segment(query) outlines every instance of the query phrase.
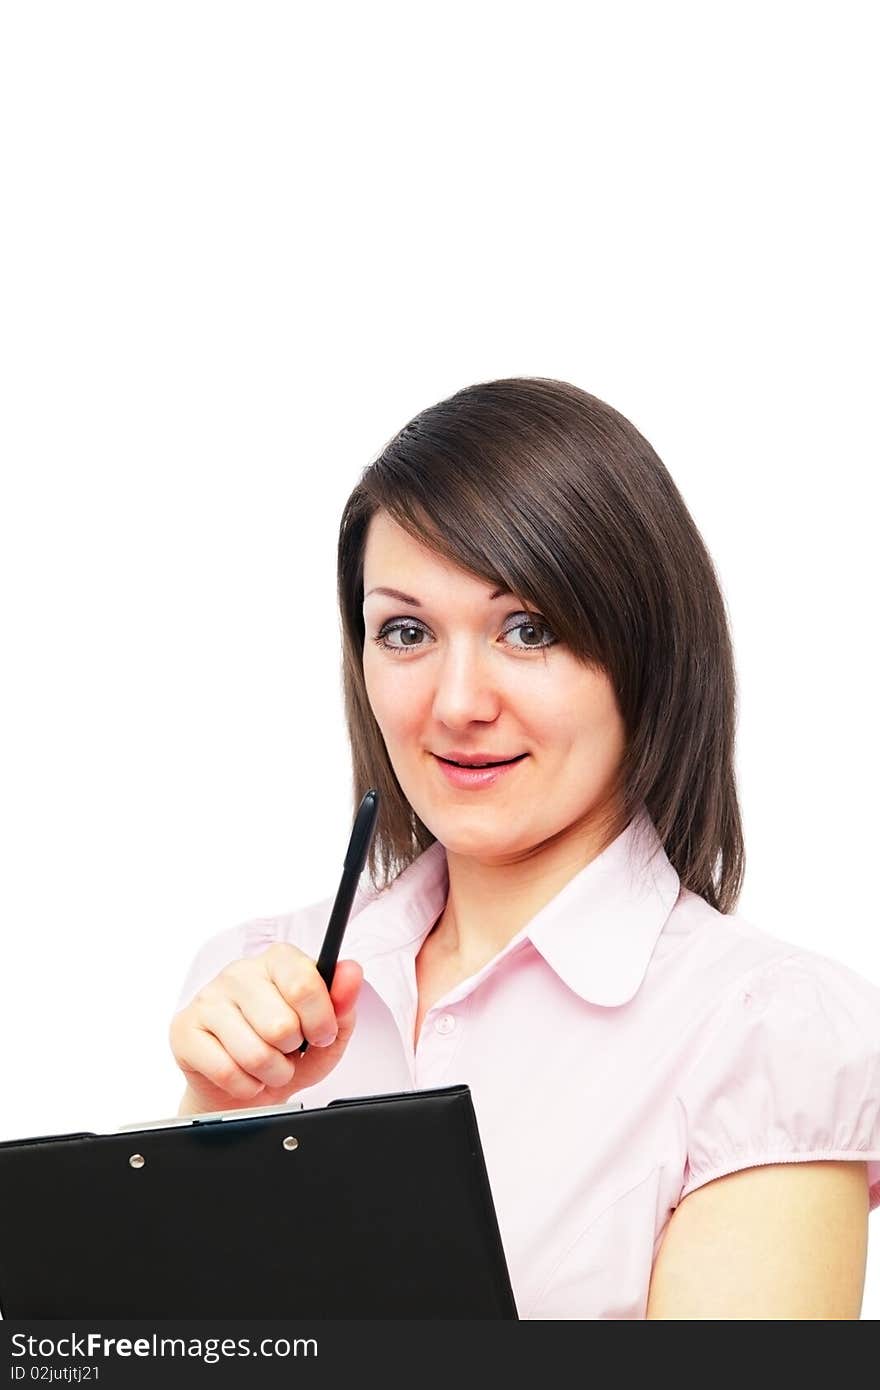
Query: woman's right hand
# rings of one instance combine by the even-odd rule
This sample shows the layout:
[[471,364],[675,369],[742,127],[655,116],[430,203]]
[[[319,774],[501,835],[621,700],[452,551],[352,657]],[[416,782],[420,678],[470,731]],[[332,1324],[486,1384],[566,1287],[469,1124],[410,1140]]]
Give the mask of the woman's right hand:
[[[319,1083],[339,1063],[355,1026],[355,1006],[364,976],[360,965],[352,960],[339,960],[329,992],[312,958],[290,943],[276,943],[258,956],[231,962],[172,1018],[169,1034],[170,1047],[188,1085],[178,1112],[179,1116],[282,1103],[297,1091]],[[311,1044],[304,1055],[296,1051],[305,1038]]]

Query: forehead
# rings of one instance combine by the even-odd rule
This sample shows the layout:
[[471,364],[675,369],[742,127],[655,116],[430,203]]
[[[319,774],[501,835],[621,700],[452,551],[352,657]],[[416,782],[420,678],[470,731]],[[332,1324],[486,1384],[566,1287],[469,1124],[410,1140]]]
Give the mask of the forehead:
[[384,512],[378,511],[371,519],[367,533],[364,556],[364,586],[365,592],[375,585],[396,585],[413,593],[418,586],[433,583],[448,585],[453,583],[489,593],[493,585],[455,565],[413,537]]
[[371,519],[367,531],[364,560],[365,578],[370,569],[387,562],[394,563],[428,564],[432,562],[436,563],[440,559],[408,533],[383,511],[377,511]]

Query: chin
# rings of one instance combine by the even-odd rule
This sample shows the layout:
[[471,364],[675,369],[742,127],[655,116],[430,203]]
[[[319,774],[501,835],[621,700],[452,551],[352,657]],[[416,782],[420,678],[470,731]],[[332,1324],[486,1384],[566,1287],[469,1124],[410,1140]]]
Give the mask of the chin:
[[496,857],[505,858],[520,851],[522,847],[522,837],[513,835],[501,826],[494,828],[486,824],[485,819],[481,823],[475,818],[471,824],[466,824],[464,816],[457,819],[450,816],[436,818],[429,828],[449,852],[460,855],[485,859]]

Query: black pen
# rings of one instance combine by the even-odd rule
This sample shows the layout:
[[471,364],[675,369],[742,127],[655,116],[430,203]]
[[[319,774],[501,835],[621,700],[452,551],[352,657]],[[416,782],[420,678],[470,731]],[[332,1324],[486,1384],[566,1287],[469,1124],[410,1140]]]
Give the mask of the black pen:
[[[375,827],[379,802],[379,790],[371,789],[366,792],[357,811],[344,863],[341,879],[317,962],[317,970],[329,991],[332,984],[341,943]],[[297,1050],[303,1054],[310,1045],[305,1039]]]

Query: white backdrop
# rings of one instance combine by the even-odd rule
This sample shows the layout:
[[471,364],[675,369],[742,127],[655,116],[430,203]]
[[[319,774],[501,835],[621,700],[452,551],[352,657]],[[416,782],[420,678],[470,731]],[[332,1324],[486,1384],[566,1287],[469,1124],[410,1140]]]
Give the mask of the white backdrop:
[[[876,425],[877,222],[874,177],[878,107],[868,4],[449,4],[443,6],[259,3],[6,3],[0,32],[3,456],[0,561],[2,588],[1,1138],[116,1125],[175,1113],[182,1087],[166,1041],[171,1010],[194,950],[211,933],[248,917],[286,911],[333,893],[351,821],[334,587],[338,514],[360,471],[411,414],[468,382],[516,374],[562,377],[610,401],[646,434],[674,476],[715,559],[731,612],[740,682],[739,769],[749,865],[739,910],[758,925],[839,959],[880,983],[877,913],[869,870],[876,859],[876,691],[870,677],[876,621]],[[874,1217],[863,1318],[880,1317],[880,1242]]]

